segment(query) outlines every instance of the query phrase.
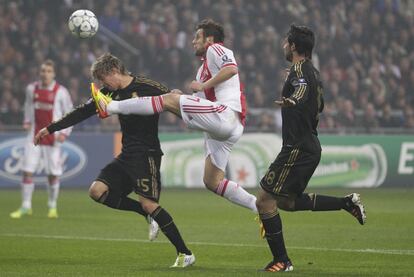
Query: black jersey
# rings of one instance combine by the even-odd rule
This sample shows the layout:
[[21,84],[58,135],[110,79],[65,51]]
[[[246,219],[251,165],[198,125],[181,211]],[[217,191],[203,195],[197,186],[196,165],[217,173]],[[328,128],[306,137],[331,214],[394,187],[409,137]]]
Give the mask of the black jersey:
[[[149,115],[118,115],[121,127],[122,137],[122,152],[119,158],[124,159],[132,158],[139,153],[146,151],[153,151],[162,153],[158,136],[158,126],[159,114]],[[105,88],[101,89],[102,93],[111,95],[112,99],[117,100],[125,100],[133,97],[156,96],[168,93],[169,89],[160,83],[144,77],[134,77],[131,83],[125,88],[114,91],[110,91]],[[90,98],[86,103],[81,105],[58,121],[52,123],[47,128],[50,133],[72,126],[84,120],[97,113],[94,101]]]
[[285,82],[282,93],[283,97],[289,98],[297,104],[295,106],[282,108],[282,129],[283,145],[297,148],[311,152],[321,152],[321,147],[317,135],[317,127],[319,119],[319,114],[323,109],[322,83],[320,79],[319,72],[314,67],[310,60],[306,59],[298,62],[293,65]]

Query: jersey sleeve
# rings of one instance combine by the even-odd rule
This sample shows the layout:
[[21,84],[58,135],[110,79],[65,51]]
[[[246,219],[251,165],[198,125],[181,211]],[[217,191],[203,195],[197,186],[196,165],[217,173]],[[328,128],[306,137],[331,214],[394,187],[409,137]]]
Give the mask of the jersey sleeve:
[[[72,111],[73,107],[73,105],[71,97],[67,89],[63,87],[61,88],[61,92],[59,100],[59,107],[61,110],[63,115],[65,115]],[[60,131],[60,134],[64,134],[65,136],[69,136],[72,131],[72,129],[74,128],[70,127]]]
[[290,84],[294,87],[294,91],[292,95],[289,98],[294,101],[297,105],[299,105],[303,103],[307,100],[309,92],[308,80],[301,70],[301,66],[297,67],[299,68],[295,68],[291,75],[289,79]]
[[47,126],[47,130],[48,130],[50,134],[72,126],[90,117],[95,114],[96,114],[96,109],[95,104],[92,99],[89,99],[86,103],[82,104],[77,107],[72,111],[63,116],[62,118],[54,122]]
[[32,124],[34,120],[34,115],[33,100],[33,96],[34,88],[33,84],[26,86],[25,94],[24,113],[24,118],[23,123],[28,124]]
[[236,63],[233,52],[231,50],[223,48],[218,44],[212,44],[207,50],[206,56],[207,60],[207,65],[209,69],[214,71],[218,71],[224,67],[229,66],[236,66],[237,68],[237,63]]
[[140,76],[136,78],[137,85],[138,83],[139,96],[156,96],[165,94],[171,91],[170,90],[170,89],[164,85],[158,82],[148,78],[141,76]]

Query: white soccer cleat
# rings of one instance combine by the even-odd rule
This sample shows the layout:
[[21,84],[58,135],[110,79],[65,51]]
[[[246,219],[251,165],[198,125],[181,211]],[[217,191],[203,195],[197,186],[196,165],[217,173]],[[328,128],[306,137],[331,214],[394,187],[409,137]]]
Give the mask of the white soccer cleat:
[[195,258],[194,254],[188,255],[187,255],[183,253],[179,253],[177,257],[175,263],[169,268],[184,268],[193,265],[195,262]]
[[154,241],[157,237],[159,233],[160,229],[158,224],[149,214],[147,217],[147,221],[149,225],[148,230],[149,230],[148,235],[148,237],[150,241]]

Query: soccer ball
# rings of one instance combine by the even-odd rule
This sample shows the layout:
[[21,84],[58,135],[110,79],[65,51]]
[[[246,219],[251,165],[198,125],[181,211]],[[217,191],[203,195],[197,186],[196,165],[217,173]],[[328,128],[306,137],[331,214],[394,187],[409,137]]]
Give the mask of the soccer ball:
[[89,38],[95,35],[98,30],[99,24],[97,19],[95,15],[92,11],[88,10],[78,10],[73,12],[69,19],[68,24],[69,29],[74,36],[81,38]]

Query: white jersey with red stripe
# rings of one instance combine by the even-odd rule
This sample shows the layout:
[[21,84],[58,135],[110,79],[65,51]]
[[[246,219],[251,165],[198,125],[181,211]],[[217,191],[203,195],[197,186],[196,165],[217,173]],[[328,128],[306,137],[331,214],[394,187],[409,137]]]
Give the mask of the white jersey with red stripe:
[[[196,96],[207,99],[213,102],[218,102],[225,105],[233,110],[237,112],[242,113],[241,118],[243,119],[245,115],[245,102],[238,73],[229,79],[219,84],[212,88],[204,90],[203,92],[196,92]],[[203,62],[197,73],[196,80],[199,82],[203,83],[217,75],[221,69],[227,66],[238,66],[234,56],[233,51],[225,47],[221,44],[216,43],[210,45],[207,49]]]
[[[35,132],[48,125],[53,121],[58,120],[73,109],[72,101],[68,90],[63,86],[54,81],[48,87],[42,87],[41,82],[33,82],[26,87],[26,97],[24,107],[24,123],[28,123],[31,124],[31,129],[29,133],[29,140],[33,138]],[[54,134],[54,136],[59,134],[70,135],[72,127],[70,127]]]

